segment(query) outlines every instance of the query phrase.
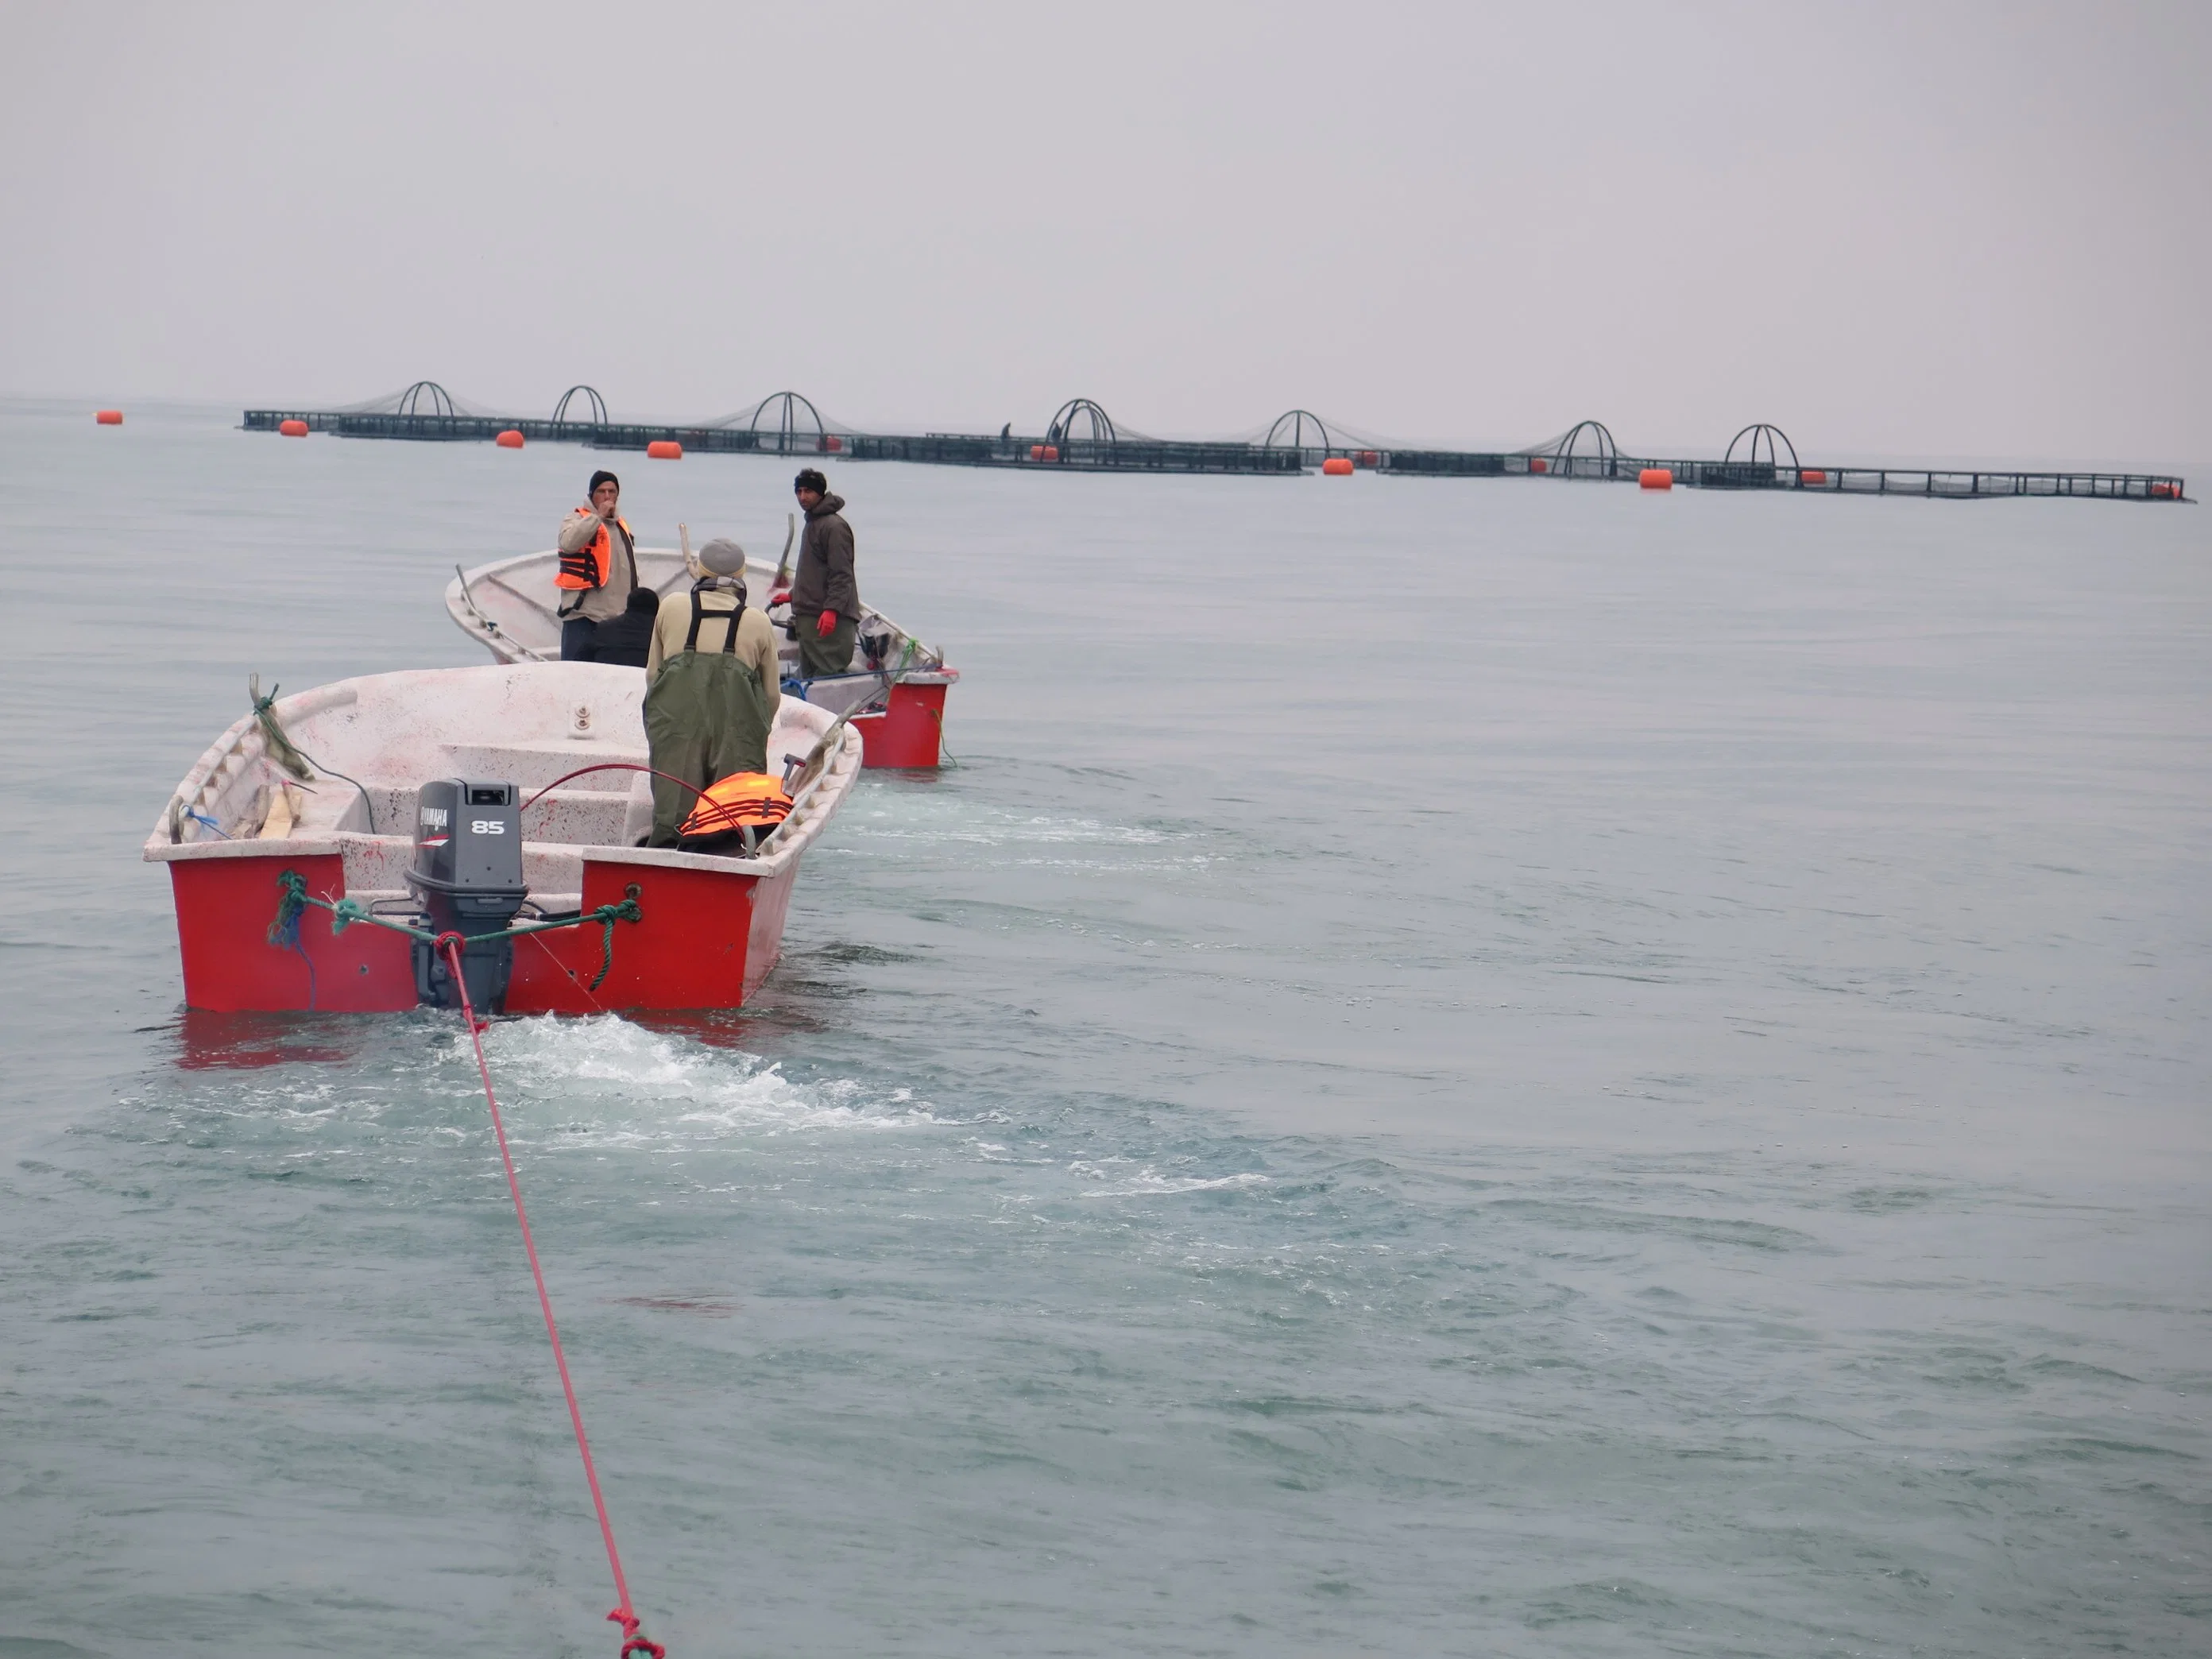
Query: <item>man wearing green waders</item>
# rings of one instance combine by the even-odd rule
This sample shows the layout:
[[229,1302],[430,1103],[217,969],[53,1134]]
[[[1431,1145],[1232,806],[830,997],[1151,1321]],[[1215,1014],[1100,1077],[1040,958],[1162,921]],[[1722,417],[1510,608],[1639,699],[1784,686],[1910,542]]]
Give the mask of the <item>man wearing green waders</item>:
[[[693,564],[694,584],[689,591],[661,599],[647,657],[644,716],[653,768],[703,789],[734,773],[765,773],[767,741],[781,696],[775,634],[763,612],[745,606],[744,551],[735,542],[718,538],[702,547]],[[674,847],[678,828],[696,805],[693,793],[658,776],[652,781],[654,811],[649,846]]]

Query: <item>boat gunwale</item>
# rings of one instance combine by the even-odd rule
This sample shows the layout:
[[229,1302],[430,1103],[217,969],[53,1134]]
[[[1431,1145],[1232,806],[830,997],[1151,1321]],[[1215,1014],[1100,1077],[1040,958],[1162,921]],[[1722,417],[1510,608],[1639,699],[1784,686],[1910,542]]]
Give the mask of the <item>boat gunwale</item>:
[[[445,599],[449,617],[463,631],[502,661],[509,660],[501,653],[510,651],[528,660],[548,660],[540,647],[528,645],[501,629],[494,632],[485,625],[494,622],[473,599],[473,586],[479,580],[495,581],[499,587],[545,617],[555,614],[505,579],[506,574],[522,565],[557,563],[558,550],[548,549],[507,556],[457,573],[446,585]],[[902,673],[902,683],[919,685],[957,683],[960,672],[945,665],[941,654],[932,651],[929,660]],[[921,647],[919,637],[879,609],[864,605],[864,611]],[[681,549],[637,544],[635,552],[677,559],[681,580]],[[757,571],[763,580],[774,578],[774,568],[747,557],[747,580]],[[665,597],[677,589],[677,579],[653,590]],[[878,674],[857,672],[827,678],[878,678]]]
[[[283,837],[171,841],[173,815],[201,803],[234,754],[241,757],[233,779],[257,762],[273,767],[257,715],[249,713],[218,735],[187,771],[157,817],[142,848],[142,862],[162,864],[222,859],[306,857],[343,854],[349,847],[412,848],[415,837],[348,830],[327,830]],[[838,732],[838,743],[815,787],[805,792],[773,848],[763,857],[738,858],[664,848],[522,838],[522,848],[548,850],[592,863],[683,869],[771,879],[794,864],[839,808],[861,768],[863,738],[848,720]],[[334,681],[276,701],[271,710],[288,726],[360,701],[362,683],[426,675],[507,673],[560,665],[538,663],[499,663],[447,668],[396,670]],[[835,717],[817,706],[793,699],[793,718],[814,732],[817,742],[836,723]]]

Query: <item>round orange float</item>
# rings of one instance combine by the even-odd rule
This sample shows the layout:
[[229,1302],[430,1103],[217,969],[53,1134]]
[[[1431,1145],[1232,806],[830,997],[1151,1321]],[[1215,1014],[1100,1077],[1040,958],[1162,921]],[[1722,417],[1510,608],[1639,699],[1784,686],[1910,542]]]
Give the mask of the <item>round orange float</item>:
[[1339,456],[1328,458],[1323,461],[1321,471],[1327,476],[1351,476],[1354,471],[1353,461],[1348,457]]
[[281,421],[278,428],[280,434],[289,437],[302,438],[308,435],[309,428],[307,421],[295,418]]
[[1533,474],[1547,474],[1549,468],[1548,461],[1542,458],[1532,458],[1528,463],[1528,471]]
[[119,410],[101,410],[96,412],[95,418],[97,424],[106,425],[121,425],[125,417]]
[[1644,468],[1639,471],[1638,480],[1640,488],[1646,490],[1670,490],[1674,483],[1672,471],[1667,468]]
[[649,459],[680,459],[684,453],[681,443],[672,440],[650,441],[647,447],[647,454]]
[[1800,487],[1825,487],[1827,481],[1826,471],[1818,469],[1800,469],[1799,478]]
[[510,428],[497,433],[495,441],[498,447],[509,449],[520,449],[525,447],[525,436],[519,429]]

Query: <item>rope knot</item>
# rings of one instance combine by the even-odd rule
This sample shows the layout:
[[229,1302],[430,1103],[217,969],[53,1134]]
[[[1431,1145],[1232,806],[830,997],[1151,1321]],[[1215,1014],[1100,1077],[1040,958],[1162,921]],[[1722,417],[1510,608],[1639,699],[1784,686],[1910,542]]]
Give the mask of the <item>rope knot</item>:
[[477,1014],[468,1000],[463,959],[468,942],[467,937],[455,931],[448,931],[437,934],[432,944],[433,952],[445,957],[462,999],[463,1011],[473,1033],[489,1029],[489,1019]]
[[607,1614],[607,1620],[622,1626],[624,1638],[617,1659],[627,1659],[634,1652],[647,1655],[650,1659],[665,1659],[665,1648],[641,1634],[641,1620],[626,1607],[618,1607]]
[[642,919],[642,910],[637,896],[638,889],[634,885],[629,890],[630,895],[621,902],[602,905],[594,911],[590,920],[608,922],[617,921],[636,922]]

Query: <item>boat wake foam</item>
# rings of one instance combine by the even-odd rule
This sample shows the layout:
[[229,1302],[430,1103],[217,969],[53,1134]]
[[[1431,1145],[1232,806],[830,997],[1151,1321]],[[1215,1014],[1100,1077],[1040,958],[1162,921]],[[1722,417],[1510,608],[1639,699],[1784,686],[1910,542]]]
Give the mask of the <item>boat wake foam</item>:
[[799,1084],[759,1056],[654,1032],[612,1015],[577,1018],[550,1017],[498,1023],[486,1036],[495,1079],[514,1091],[515,1139],[563,1147],[642,1148],[809,1132],[888,1133],[933,1126],[941,1121],[903,1088],[874,1091],[848,1079]]
[[1258,1172],[1243,1172],[1211,1178],[1163,1175],[1149,1165],[1121,1177],[1095,1164],[1079,1162],[1069,1166],[1070,1173],[1079,1179],[1105,1183],[1084,1189],[1076,1195],[1085,1198],[1112,1198],[1170,1195],[1204,1191],[1236,1191],[1272,1185],[1271,1177]]

